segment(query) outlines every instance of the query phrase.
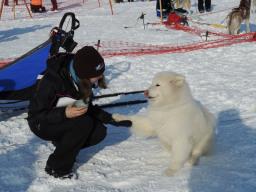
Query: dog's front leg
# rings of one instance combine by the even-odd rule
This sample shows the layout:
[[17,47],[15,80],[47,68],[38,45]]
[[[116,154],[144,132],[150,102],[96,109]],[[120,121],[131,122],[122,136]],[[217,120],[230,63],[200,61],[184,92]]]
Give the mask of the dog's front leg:
[[246,22],[247,32],[248,34],[250,32],[249,23],[249,19],[246,19],[245,22]]
[[131,116],[122,115],[118,114],[113,114],[112,116],[115,121],[120,122],[118,121],[130,120],[131,122]]
[[135,115],[129,116],[117,114],[113,114],[112,116],[115,120],[116,121],[130,120],[132,123],[132,125],[131,130],[136,133],[143,136],[155,136],[155,132],[154,130],[148,121],[147,117],[145,116]]

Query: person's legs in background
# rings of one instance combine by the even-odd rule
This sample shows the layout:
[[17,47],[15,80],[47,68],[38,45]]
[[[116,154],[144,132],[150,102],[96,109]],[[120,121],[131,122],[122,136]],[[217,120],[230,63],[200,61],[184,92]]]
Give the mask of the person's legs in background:
[[204,0],[198,0],[198,9],[200,13],[203,13],[204,11]]
[[205,8],[207,12],[210,12],[211,10],[211,0],[205,0]]
[[198,9],[200,13],[203,13],[204,11],[204,9],[208,12],[212,11],[211,10],[211,0],[205,0],[205,8],[204,5],[204,0],[198,0]]
[[51,0],[52,4],[53,7],[52,7],[50,11],[53,11],[58,10],[57,1],[58,0]]

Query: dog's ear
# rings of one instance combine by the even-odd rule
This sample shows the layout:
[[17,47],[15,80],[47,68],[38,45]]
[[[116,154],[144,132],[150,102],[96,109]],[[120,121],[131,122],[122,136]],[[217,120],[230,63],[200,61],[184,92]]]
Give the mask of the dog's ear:
[[177,87],[178,87],[178,88],[183,86],[184,85],[185,77],[181,75],[179,75],[175,76],[175,79],[173,80],[173,84]]

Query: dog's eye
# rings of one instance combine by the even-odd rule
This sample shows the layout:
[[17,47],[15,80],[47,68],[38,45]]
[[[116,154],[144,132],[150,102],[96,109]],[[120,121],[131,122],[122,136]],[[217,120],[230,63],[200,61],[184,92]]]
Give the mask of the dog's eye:
[[161,84],[156,84],[156,87],[159,87],[160,85]]

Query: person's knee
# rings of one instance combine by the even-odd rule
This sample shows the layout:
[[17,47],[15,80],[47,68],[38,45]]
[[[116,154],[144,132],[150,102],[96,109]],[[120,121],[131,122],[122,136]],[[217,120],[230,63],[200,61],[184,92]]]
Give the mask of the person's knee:
[[93,130],[94,121],[93,120],[91,117],[82,115],[83,116],[80,116],[74,119],[75,122],[73,127],[71,128],[79,130],[79,131],[82,135],[83,133],[86,134],[90,134]]
[[87,141],[82,148],[83,148],[95,145],[99,143],[104,140],[107,134],[107,128],[101,123],[97,121],[94,122],[96,123],[93,131],[91,137]]
[[107,128],[103,125],[105,124],[100,123],[96,126],[98,127],[96,130],[98,134],[97,133],[98,142],[99,142],[105,139],[105,138],[107,134]]

